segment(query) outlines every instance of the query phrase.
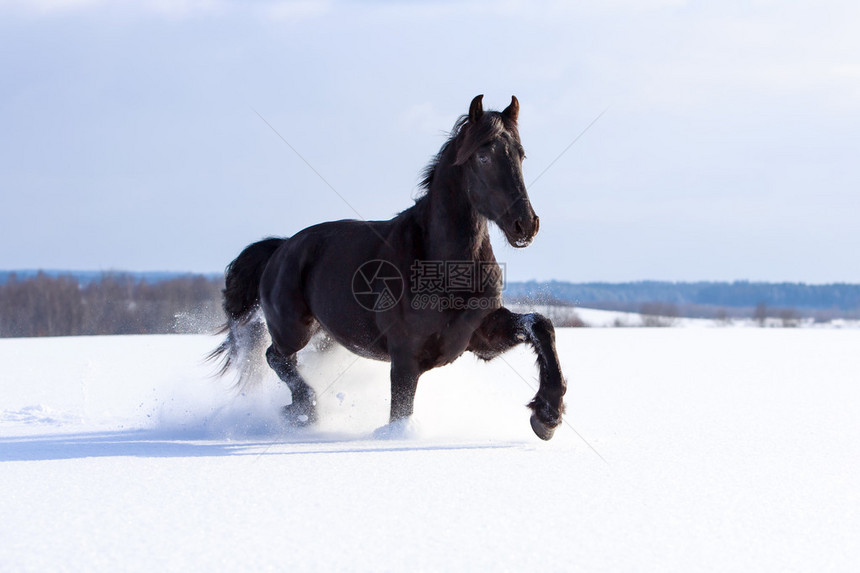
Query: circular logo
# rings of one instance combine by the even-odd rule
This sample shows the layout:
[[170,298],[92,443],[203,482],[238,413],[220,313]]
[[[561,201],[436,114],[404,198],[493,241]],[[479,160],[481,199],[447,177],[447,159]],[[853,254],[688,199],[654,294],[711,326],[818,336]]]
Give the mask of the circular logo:
[[355,299],[362,308],[375,312],[381,312],[386,311],[394,307],[402,297],[404,289],[404,282],[401,274],[397,267],[385,260],[371,260],[361,265],[356,271],[352,280],[352,292]]

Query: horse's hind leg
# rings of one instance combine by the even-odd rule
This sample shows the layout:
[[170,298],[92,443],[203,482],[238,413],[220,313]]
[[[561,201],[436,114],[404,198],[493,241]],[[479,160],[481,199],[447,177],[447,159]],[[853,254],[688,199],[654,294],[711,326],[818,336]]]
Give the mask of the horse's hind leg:
[[294,282],[294,275],[285,271],[271,276],[264,274],[261,284],[261,304],[272,341],[266,353],[267,362],[280,378],[291,389],[292,403],[284,407],[284,413],[289,423],[300,426],[312,424],[317,418],[315,393],[299,373],[297,367],[297,353],[308,344],[316,328],[316,324],[301,295],[300,289]]
[[293,401],[283,409],[288,422],[293,425],[302,426],[312,424],[317,421],[316,402],[316,394],[299,373],[297,369],[296,353],[286,356],[277,350],[274,344],[268,348],[266,354],[267,362],[280,378],[290,389]]
[[272,319],[267,315],[268,327],[273,341],[266,353],[267,363],[290,389],[293,401],[282,409],[287,420],[292,425],[303,426],[315,423],[317,419],[316,402],[316,394],[303,378],[297,368],[297,352],[306,346],[314,333],[314,321],[308,317],[304,319],[297,319],[284,313],[278,315],[271,313]]

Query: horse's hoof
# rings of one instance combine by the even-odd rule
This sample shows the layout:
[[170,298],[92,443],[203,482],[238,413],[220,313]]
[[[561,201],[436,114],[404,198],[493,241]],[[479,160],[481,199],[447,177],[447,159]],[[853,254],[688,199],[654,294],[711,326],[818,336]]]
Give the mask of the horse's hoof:
[[420,436],[419,424],[410,417],[406,417],[389,423],[389,424],[376,429],[373,434],[374,439],[381,440],[410,439],[414,439]]
[[539,420],[535,414],[532,414],[530,418],[531,427],[536,435],[541,439],[547,441],[553,437],[556,427],[550,427]]
[[288,424],[295,427],[304,427],[316,423],[317,419],[316,409],[313,405],[301,404],[290,404],[283,407],[282,413]]

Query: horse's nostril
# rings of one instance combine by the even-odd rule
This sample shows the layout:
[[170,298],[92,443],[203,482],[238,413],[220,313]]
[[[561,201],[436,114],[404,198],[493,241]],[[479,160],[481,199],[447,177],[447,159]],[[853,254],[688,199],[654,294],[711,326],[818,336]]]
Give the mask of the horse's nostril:
[[540,225],[540,221],[538,216],[536,215],[535,214],[534,221],[534,232],[535,236],[538,233]]
[[523,233],[523,229],[521,221],[519,219],[515,221],[514,225],[515,231],[518,235],[522,235]]

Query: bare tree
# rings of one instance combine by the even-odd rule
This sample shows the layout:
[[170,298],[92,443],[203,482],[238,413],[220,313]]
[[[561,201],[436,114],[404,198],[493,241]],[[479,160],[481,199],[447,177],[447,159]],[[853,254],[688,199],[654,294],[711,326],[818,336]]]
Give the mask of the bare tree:
[[642,320],[642,325],[648,327],[668,327],[673,325],[679,316],[679,310],[676,304],[663,302],[651,302],[649,303],[643,303],[640,308],[640,313]]
[[717,309],[714,317],[717,322],[720,326],[730,326],[732,323],[732,319],[728,312],[725,308],[721,307]]
[[50,277],[42,272],[33,277],[22,280],[13,275],[0,286],[0,336],[11,337],[110,334],[139,334],[202,331],[211,330],[220,318],[217,312],[223,280],[191,275],[152,283],[121,274],[108,274],[83,286],[72,276]]
[[795,309],[789,308],[780,310],[779,317],[782,322],[782,328],[790,328],[797,327],[799,323],[799,316]]
[[765,327],[768,316],[768,309],[766,303],[762,301],[757,304],[754,311],[753,317],[760,327]]

